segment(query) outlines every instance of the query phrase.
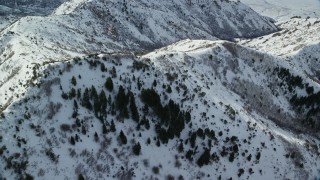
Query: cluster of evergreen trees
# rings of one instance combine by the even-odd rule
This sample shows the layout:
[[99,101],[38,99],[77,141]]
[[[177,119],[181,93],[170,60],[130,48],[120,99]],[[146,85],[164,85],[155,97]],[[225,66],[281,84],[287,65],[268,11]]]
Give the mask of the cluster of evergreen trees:
[[90,88],[85,88],[82,98],[82,105],[88,109],[91,110],[93,110],[96,116],[97,117],[101,120],[103,120],[106,118],[107,114],[107,107],[108,101],[105,93],[102,89],[100,93],[97,92],[95,87],[93,86]]
[[304,119],[303,123],[307,126],[314,129],[319,129],[320,127],[320,123],[319,119],[320,113],[320,91],[316,93],[306,96],[298,97],[296,93],[290,100],[291,104],[296,108],[298,112],[302,113],[305,110],[307,110],[306,114],[306,118]]
[[291,74],[289,70],[285,68],[276,68],[275,70],[277,73],[279,78],[283,80],[288,86],[288,88],[289,92],[293,92],[294,88],[297,87],[303,88],[304,87],[303,83],[303,79],[299,76],[295,76]]
[[167,143],[169,139],[173,139],[176,135],[176,137],[180,137],[180,133],[184,128],[186,123],[189,123],[191,119],[191,116],[189,112],[181,111],[179,105],[170,100],[168,104],[164,106],[162,106],[160,98],[160,95],[153,89],[142,89],[141,94],[141,98],[147,107],[147,108],[150,107],[159,118],[160,120],[158,124],[156,126],[156,131],[158,135],[158,137],[163,143]]

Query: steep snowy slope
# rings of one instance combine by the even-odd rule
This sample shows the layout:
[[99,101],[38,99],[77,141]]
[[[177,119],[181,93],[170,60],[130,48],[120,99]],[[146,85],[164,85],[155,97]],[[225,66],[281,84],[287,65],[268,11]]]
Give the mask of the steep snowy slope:
[[312,18],[318,17],[319,19],[320,15],[320,1],[318,0],[303,0],[305,1],[297,0],[245,0],[241,0],[241,2],[249,6],[256,11],[261,14],[265,16],[271,17],[279,21],[286,21],[293,17],[298,16],[300,16],[304,18],[309,17],[314,17]]
[[[0,175],[9,179],[20,177],[71,179],[82,177],[89,179],[163,179],[167,178],[188,179],[213,179],[217,178],[228,179],[314,179],[320,171],[319,156],[319,140],[301,130],[298,136],[288,121],[294,121],[295,114],[289,101],[288,83],[281,78],[279,69],[286,67],[280,59],[225,41],[197,41],[185,40],[137,58],[130,54],[110,54],[80,58],[68,62],[43,65],[39,64],[34,72],[34,87],[30,87],[26,93],[4,111],[1,117],[1,152]],[[303,76],[302,84],[307,82],[319,93],[320,85]],[[306,88],[292,85],[295,91],[306,93]],[[287,122],[291,130],[287,129]]]
[[34,15],[46,15],[50,14],[53,10],[63,3],[66,0],[0,0],[0,16],[15,15],[19,16]]
[[247,40],[241,41],[241,44],[248,46],[260,51],[271,54],[283,57],[286,61],[290,62],[290,68],[294,68],[297,71],[304,72],[318,79],[320,74],[319,60],[320,54],[319,50],[320,46],[320,19],[316,18],[306,19],[296,18],[284,23],[279,25],[282,30],[276,33],[258,38]]
[[[260,16],[249,8],[240,3],[235,2],[205,1],[189,4],[185,0],[173,1],[161,1],[157,2],[149,0],[124,2],[119,0],[107,1],[96,0],[92,1],[78,1],[67,2],[57,9],[55,15],[44,17],[24,17],[4,30],[0,34],[0,106],[9,103],[16,95],[14,86],[21,84],[28,85],[32,74],[33,63],[45,63],[55,61],[62,61],[72,57],[103,52],[128,51],[135,51],[139,52],[156,48],[187,38],[200,39],[218,39],[214,36],[224,38],[247,37],[270,33],[278,29],[265,18]],[[73,6],[72,10],[66,10]]]
[[[88,2],[85,0],[76,0],[65,3],[56,10],[56,14],[65,14],[74,13],[74,9],[77,9],[76,13],[82,13],[80,9],[89,10],[99,19],[106,22],[107,28],[110,28],[110,21],[114,21],[119,23],[113,24],[121,37],[126,36],[132,37],[133,42],[138,33],[149,35],[148,38],[151,38],[149,34],[151,33],[155,36],[152,38],[159,38],[163,40],[153,39],[149,39],[154,42],[165,42],[169,35],[173,37],[184,31],[189,37],[200,38],[211,38],[207,34],[223,39],[231,39],[235,37],[252,37],[276,31],[278,29],[266,18],[261,16],[246,6],[241,3],[233,1],[213,1],[209,0],[187,1],[183,0],[169,1],[171,0],[161,1],[142,0],[136,1],[121,1],[117,0],[107,1],[99,0]],[[194,30],[192,33],[190,29]]]
[[319,37],[319,24],[317,19],[294,19],[281,25],[282,31],[261,37],[231,42],[217,38],[229,39],[251,37],[268,34],[278,30],[268,19],[260,16],[239,2],[202,0],[197,1],[107,0],[71,0],[61,5],[52,15],[45,17],[25,17],[12,24],[7,24],[0,34],[0,179],[108,179],[316,179],[320,173],[320,130]]

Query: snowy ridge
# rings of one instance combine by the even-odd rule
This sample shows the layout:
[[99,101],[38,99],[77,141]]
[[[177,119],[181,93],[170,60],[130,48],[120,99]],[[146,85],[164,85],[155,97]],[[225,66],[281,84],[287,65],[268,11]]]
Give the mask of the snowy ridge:
[[[71,0],[61,5],[52,15],[45,17],[24,17],[0,31],[0,141],[0,179],[202,179],[314,179],[319,177],[320,169],[320,101],[319,24],[317,19],[293,19],[280,25],[282,31],[266,35],[278,29],[268,18],[262,17],[241,3],[232,1],[211,1],[207,0],[191,1],[178,0],[174,1]],[[235,38],[242,38],[237,42],[225,41]],[[265,36],[245,40],[243,37]]]
[[279,25],[282,31],[269,35],[254,39],[241,41],[240,42],[242,45],[250,47],[260,51],[282,57],[285,61],[289,62],[288,68],[292,68],[301,73],[304,73],[310,76],[315,76],[315,81],[320,82],[316,79],[318,79],[320,74],[319,69],[320,53],[319,55],[320,41],[320,19],[318,18],[303,19],[299,18],[295,18],[287,22],[282,23]]
[[[104,53],[124,51],[143,51],[152,49],[166,45],[186,38],[201,39],[205,38],[214,40],[218,39],[215,36],[223,38],[245,37],[265,34],[278,30],[275,26],[265,18],[260,16],[249,8],[240,3],[232,2],[209,1],[211,2],[204,7],[200,6],[207,1],[199,1],[199,3],[189,5],[184,1],[174,1],[174,3],[167,1],[156,2],[147,0],[139,1],[131,1],[123,3],[120,1],[104,1],[96,0],[94,1],[72,1],[64,3],[52,16],[42,17],[31,16],[22,18],[7,28],[0,32],[0,42],[3,46],[0,47],[0,70],[1,74],[0,79],[0,104],[4,104],[8,102],[7,96],[11,97],[10,94],[21,93],[17,92],[13,93],[9,90],[12,84],[23,84],[27,85],[32,73],[33,63],[40,64],[55,61],[61,61],[86,54]],[[73,9],[67,12],[64,9],[68,7],[82,7]],[[219,23],[222,20],[229,23],[227,24]],[[144,19],[152,17],[148,22]],[[158,8],[158,12],[153,10]],[[206,14],[207,11],[212,13]],[[7,83],[10,79],[11,83]]]
[[[276,58],[266,57],[261,62],[257,52],[247,49],[246,56],[242,56],[241,52],[244,47],[225,41],[198,41],[186,40],[139,57],[131,55],[98,55],[61,63],[54,63],[38,67],[36,74],[35,86],[30,88],[23,96],[4,111],[1,121],[1,144],[6,146],[1,160],[8,169],[0,173],[8,178],[33,176],[46,179],[52,177],[73,179],[83,175],[86,179],[108,178],[145,179],[176,177],[191,179],[212,179],[212,177],[250,179],[280,179],[284,178],[297,179],[305,178],[312,179],[316,177],[320,168],[319,161],[318,139],[305,133],[296,134],[290,131],[278,121],[270,119],[275,110],[271,108],[281,108],[276,117],[295,117],[294,113],[290,109],[285,87],[269,85],[277,80],[283,81],[268,68],[276,69],[278,65],[272,62],[282,61]],[[156,126],[162,120],[151,106],[145,111],[146,102],[142,99],[143,89],[153,88],[159,95],[163,106],[171,100],[179,105],[181,111],[190,112],[192,120],[184,125],[179,137],[170,138],[167,143],[158,133]],[[86,88],[92,93],[92,86],[98,94],[105,93],[108,99],[106,119],[101,120],[98,111],[88,109],[84,100]],[[129,117],[121,116],[122,109],[116,109],[121,85],[130,99],[134,97],[140,119],[139,123],[133,120],[130,102],[127,106]],[[207,165],[201,165],[199,159],[208,149],[211,157]],[[25,161],[30,165],[20,169],[20,173],[12,173],[17,166],[9,166],[9,162],[22,163],[18,167],[22,166]],[[106,88],[105,83],[109,77],[113,82],[113,90]],[[139,142],[141,151],[137,157],[132,149]],[[119,135],[122,130],[127,138],[127,143],[123,143]],[[315,91],[319,91],[319,85],[313,83]],[[256,62],[252,62],[251,57],[255,57]],[[107,133],[102,129],[105,124]],[[204,129],[213,130],[213,134]],[[150,127],[145,124],[146,118]],[[73,88],[76,94],[71,93]],[[183,147],[179,148],[182,141]],[[287,123],[286,119],[281,120]]]
[[301,17],[305,18],[310,17],[314,18],[316,17],[320,17],[320,1],[318,0],[307,0],[303,1],[297,0],[280,0],[282,1],[274,0],[241,0],[241,2],[249,6],[257,12],[262,15],[271,17],[277,20],[278,21],[286,21],[293,17]]

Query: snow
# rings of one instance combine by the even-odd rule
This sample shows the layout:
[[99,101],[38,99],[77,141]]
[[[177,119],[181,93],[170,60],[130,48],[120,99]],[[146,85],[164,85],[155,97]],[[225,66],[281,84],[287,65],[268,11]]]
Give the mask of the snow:
[[[29,160],[25,171],[38,179],[75,179],[81,173],[88,179],[117,179],[126,172],[132,175],[134,179],[164,179],[171,175],[177,179],[180,175],[187,179],[212,179],[220,176],[224,179],[312,179],[317,177],[320,169],[319,150],[319,139],[301,125],[300,118],[289,101],[293,93],[288,93],[288,86],[278,85],[285,82],[275,73],[275,69],[280,67],[289,69],[292,74],[300,77],[318,92],[320,87],[317,77],[320,65],[316,60],[319,56],[319,19],[294,19],[279,24],[282,31],[252,39],[240,39],[236,43],[216,38],[232,39],[236,37],[252,37],[256,30],[259,35],[274,32],[277,28],[266,18],[260,16],[241,3],[235,2],[198,0],[202,7],[195,3],[190,7],[184,0],[170,1],[156,1],[144,0],[127,2],[128,10],[133,14],[125,14],[122,1],[74,0],[64,3],[52,15],[45,17],[25,17],[12,24],[13,21],[5,21],[0,36],[0,103],[0,129],[0,149],[4,144],[7,148],[0,160],[0,178],[14,179],[18,177],[11,168],[5,169],[6,159],[15,153],[22,153],[15,161]],[[61,95],[69,92],[73,88],[82,92],[93,85],[99,94],[102,90],[115,101],[118,89],[121,85],[134,94],[140,116],[145,115],[150,121],[150,129],[143,128],[136,130],[137,124],[130,118],[121,119],[117,114],[110,113],[112,105],[108,104],[107,124],[115,122],[116,132],[102,133],[102,123],[93,112],[83,106],[81,98],[63,99]],[[162,105],[167,104],[171,98],[184,111],[190,111],[192,125],[187,123],[179,138],[174,138],[166,144],[156,145],[156,138],[155,126],[159,119],[149,107],[149,114],[143,111],[144,104],[140,98],[141,92],[137,84],[138,78],[144,89],[153,88],[160,94]],[[214,130],[216,139],[210,149],[210,153],[217,153],[220,159],[216,162],[212,161],[207,166],[199,167],[196,162],[207,147],[208,137],[195,139],[197,148],[191,148],[190,143],[184,143],[184,150],[181,154],[176,151],[180,141],[190,141],[190,132],[196,132],[198,128]],[[232,163],[229,159],[230,151],[227,156],[222,157],[223,147],[232,148],[235,144],[240,149]],[[114,66],[117,76],[112,78],[114,83],[114,90],[110,92],[104,88],[104,84]],[[76,120],[72,116],[74,109],[74,101],[78,102],[78,118],[82,121],[80,126],[86,128],[86,135],[76,124]],[[122,129],[128,139],[128,145],[119,145],[118,136]],[[135,156],[132,152],[132,147],[137,141],[141,144],[141,155]],[[308,95],[305,88],[294,87],[293,91],[300,96]],[[192,163],[184,157],[188,149],[195,150]],[[59,159],[54,163],[48,155],[50,148]],[[72,145],[69,140],[77,134],[81,140]],[[135,63],[143,63],[146,67],[139,70],[133,67]],[[60,127],[64,124],[70,125],[72,129],[65,131]],[[99,63],[104,64],[108,70],[102,73]],[[234,135],[240,140],[232,143],[229,139]],[[70,83],[72,76],[78,80],[75,86]],[[159,167],[159,174],[151,172],[153,167]],[[93,139],[96,131],[99,137],[98,143]],[[239,177],[238,172],[242,167],[245,173]],[[170,94],[166,89],[169,85],[173,89]],[[19,142],[23,137],[28,143]],[[145,143],[149,137],[152,144]],[[260,161],[255,158],[261,153]],[[89,61],[98,63],[96,67]],[[289,157],[294,153],[296,158]],[[251,153],[252,159],[247,159]],[[254,173],[249,172],[250,167]]]
[[271,17],[279,21],[285,21],[295,16],[300,16],[304,18],[308,17],[319,18],[320,16],[320,1],[318,0],[306,0],[302,1],[298,0],[241,0],[241,2],[248,5],[256,11],[261,14],[265,16]]

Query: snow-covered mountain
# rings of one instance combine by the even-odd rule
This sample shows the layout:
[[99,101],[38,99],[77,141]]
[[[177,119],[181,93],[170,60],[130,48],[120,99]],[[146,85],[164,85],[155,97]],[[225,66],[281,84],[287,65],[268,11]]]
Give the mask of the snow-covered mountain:
[[[0,129],[0,179],[193,179],[315,179],[320,175],[319,127],[320,103],[319,66],[319,19],[293,19],[280,25],[281,31],[272,33],[278,29],[269,19],[259,15],[239,2],[201,0],[197,1],[159,1],[143,0],[135,1],[71,0],[58,7],[52,15],[44,17],[25,17],[5,27],[0,33]],[[260,35],[266,35],[257,38],[243,39]]]
[[[268,19],[260,16],[249,8],[240,3],[232,2],[209,1],[205,7],[199,5],[203,4],[207,1],[200,1],[199,4],[193,4],[189,5],[186,1],[162,2],[155,2],[150,0],[138,1],[130,1],[126,3],[122,3],[122,1],[97,1],[75,1],[67,2],[57,9],[54,15],[45,17],[30,16],[22,18],[18,21],[8,27],[0,33],[0,42],[2,45],[0,48],[0,70],[2,75],[0,78],[0,87],[8,90],[13,82],[20,83],[26,83],[26,79],[17,78],[26,74],[32,63],[41,63],[55,61],[61,61],[85,54],[93,54],[103,52],[128,51],[142,51],[149,50],[169,44],[186,38],[199,39],[209,39],[214,40],[218,38],[226,38],[231,39],[237,37],[247,37],[270,33],[278,29]],[[0,100],[0,104],[5,104],[4,97],[2,94],[6,91],[1,91]],[[12,81],[7,85],[8,80]],[[68,7],[73,7],[73,9],[68,9]],[[155,7],[158,11],[154,11]]]
[[[32,176],[45,179],[53,177],[72,179],[83,176],[87,179],[107,178],[142,179],[174,177],[209,179],[217,177],[248,179],[280,179],[284,178],[297,179],[305,178],[312,179],[318,175],[319,165],[318,140],[303,127],[293,127],[302,124],[296,117],[294,107],[289,101],[292,94],[296,91],[307,95],[307,87],[313,87],[315,92],[319,92],[319,84],[302,75],[293,77],[303,77],[302,87],[286,82],[281,74],[287,63],[276,57],[265,55],[236,44],[224,41],[196,41],[186,40],[139,57],[128,54],[114,54],[85,57],[62,63],[38,64],[33,69],[33,86],[20,96],[19,100],[10,105],[4,112],[1,119],[2,147],[3,174],[8,178]],[[293,92],[287,92],[289,85],[293,87]],[[126,140],[120,135],[122,130]]]
[[297,17],[298,16],[304,18],[310,17],[313,18],[320,17],[320,1],[318,0],[306,0],[302,1],[298,0],[248,0],[241,0],[241,2],[249,6],[256,11],[261,14],[265,16],[271,17],[279,21],[286,21],[293,17]]
[[23,16],[28,15],[46,15],[50,14],[53,10],[66,1],[64,0],[0,0],[0,16],[13,15]]

